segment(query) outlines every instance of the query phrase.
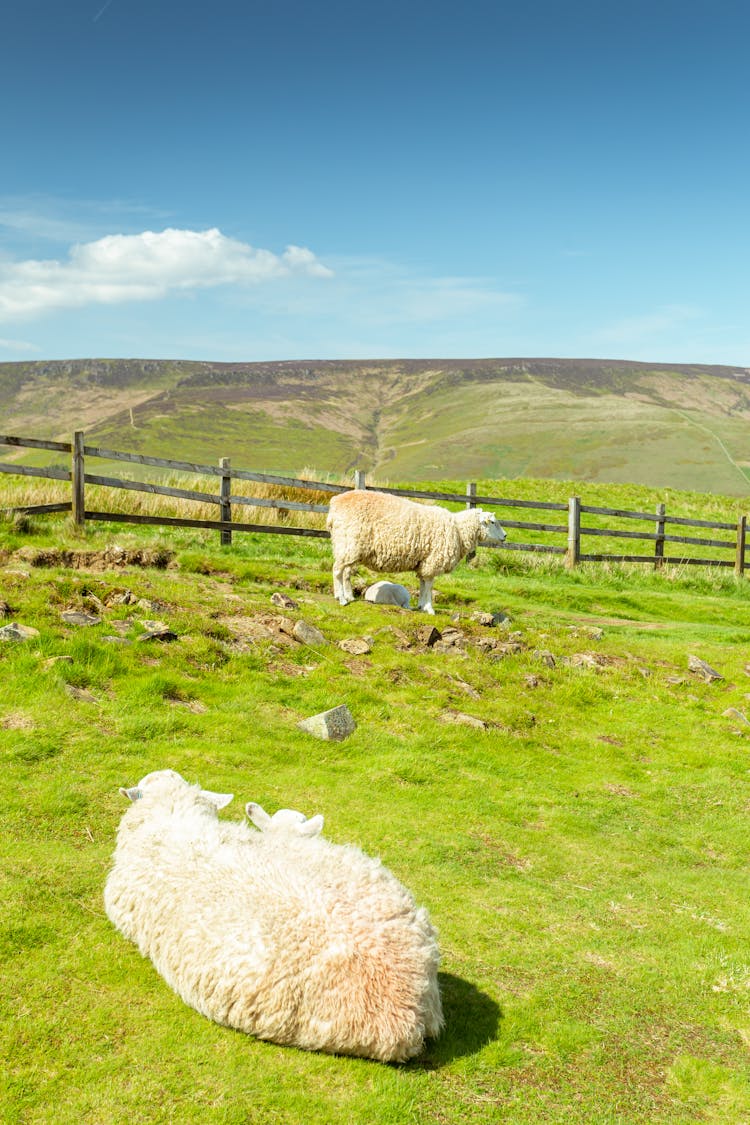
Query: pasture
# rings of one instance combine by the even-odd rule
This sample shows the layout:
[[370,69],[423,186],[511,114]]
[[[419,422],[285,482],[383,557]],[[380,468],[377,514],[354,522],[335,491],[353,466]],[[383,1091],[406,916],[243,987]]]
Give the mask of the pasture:
[[[26,1124],[194,1122],[251,1125],[509,1122],[629,1123],[744,1122],[750,1118],[750,906],[746,889],[750,798],[750,585],[730,572],[586,565],[567,573],[558,561],[487,551],[436,582],[435,618],[358,601],[342,610],[330,595],[330,548],[325,541],[246,535],[224,549],[206,533],[97,525],[77,534],[60,518],[0,522],[0,597],[6,617],[38,630],[29,640],[0,643],[0,744],[3,766],[0,946],[4,968],[0,1060],[1,1120]],[[326,815],[325,835],[379,856],[429,909],[440,937],[446,1030],[418,1060],[400,1067],[279,1048],[215,1025],[185,1006],[104,917],[102,890],[123,805],[118,789],[165,765],[236,798],[221,817],[239,819],[246,800]],[[297,728],[298,720],[343,702],[349,706],[358,728],[344,743],[319,742]],[[300,618],[322,630],[326,643],[310,646],[290,638],[289,626]],[[143,566],[103,552],[115,544],[125,551],[152,551]],[[166,622],[175,640],[148,639],[145,621]],[[61,616],[69,610],[92,614],[100,623],[79,626]],[[705,661],[721,679],[689,671],[690,655]],[[351,654],[338,645],[366,637],[370,652]],[[623,507],[623,493],[599,486],[598,498]],[[430,647],[421,631],[429,623],[444,635]],[[478,612],[505,614],[499,625],[482,625]],[[284,593],[296,606],[274,605],[272,594]]]

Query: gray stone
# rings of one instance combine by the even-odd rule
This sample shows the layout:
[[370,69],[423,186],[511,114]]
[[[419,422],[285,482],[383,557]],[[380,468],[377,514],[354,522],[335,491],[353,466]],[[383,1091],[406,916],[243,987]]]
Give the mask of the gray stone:
[[481,730],[487,730],[488,726],[487,722],[478,717],[474,716],[455,710],[447,710],[440,715],[441,719],[446,722],[462,725],[466,725]]
[[65,688],[66,692],[76,701],[90,703],[97,703],[96,697],[86,689],[79,688],[74,685],[67,684]]
[[746,724],[750,725],[750,721],[744,713],[733,707],[731,707],[722,712],[722,717],[730,718],[738,720]]
[[317,714],[299,722],[297,726],[302,730],[322,740],[342,741],[354,732],[356,724],[349,708],[345,705],[340,705],[329,710]]
[[703,660],[691,654],[688,658],[688,669],[692,672],[700,676],[705,682],[709,682],[723,680],[724,677]]
[[23,625],[16,622],[13,622],[0,628],[0,641],[29,640],[39,636],[39,631],[32,627]]
[[339,642],[338,647],[351,655],[358,656],[368,655],[372,650],[372,646],[365,637],[355,638],[347,638]]
[[78,627],[84,627],[93,626],[101,624],[101,618],[93,614],[83,611],[70,610],[61,612],[61,618],[66,624]]
[[281,608],[290,609],[294,610],[298,608],[298,603],[283,592],[276,591],[272,594],[270,599],[273,604]]
[[308,623],[303,620],[299,620],[293,625],[292,634],[297,640],[306,645],[313,647],[327,644],[326,636],[315,626]]
[[145,631],[139,638],[140,641],[151,641],[170,642],[177,639],[177,634],[172,631],[165,623],[158,621],[152,621],[143,621],[142,625]]
[[400,584],[382,580],[368,587],[364,594],[364,599],[370,603],[393,605],[405,608],[410,608],[410,594],[407,588]]
[[418,642],[432,648],[441,639],[441,634],[433,625],[423,625],[417,631],[417,638]]
[[556,665],[556,661],[554,656],[551,652],[544,650],[536,650],[533,655],[549,668],[554,668]]

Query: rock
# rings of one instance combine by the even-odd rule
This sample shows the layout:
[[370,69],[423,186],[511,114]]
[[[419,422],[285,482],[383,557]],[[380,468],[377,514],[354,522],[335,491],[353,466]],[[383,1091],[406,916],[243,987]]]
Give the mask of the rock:
[[494,651],[497,645],[495,638],[486,636],[478,638],[475,642],[475,646],[480,652],[487,653]]
[[373,663],[367,659],[357,658],[345,662],[345,666],[350,673],[357,676],[364,676],[372,669]]
[[524,681],[527,687],[531,689],[534,689],[540,686],[541,682],[538,676],[533,674],[529,674],[524,677]]
[[342,741],[354,732],[356,724],[349,708],[345,705],[341,705],[301,721],[297,724],[298,728],[322,740]]
[[132,643],[129,639],[119,635],[103,635],[99,638],[102,642],[122,645],[128,646]]
[[533,655],[547,667],[551,669],[556,667],[556,660],[552,653],[546,650],[536,650]]
[[129,590],[112,592],[105,599],[106,605],[111,606],[134,604],[137,600],[136,596]]
[[407,588],[400,584],[382,580],[368,587],[363,595],[365,600],[372,603],[398,606],[405,608],[410,608],[410,594]]
[[354,656],[364,656],[372,652],[372,646],[367,639],[354,637],[345,639],[340,641],[338,647],[343,651]]
[[165,603],[155,600],[144,598],[137,599],[136,604],[138,608],[150,613],[163,612],[167,607]]
[[319,646],[327,644],[327,640],[323,633],[315,626],[301,619],[294,624],[292,630],[292,634],[299,642],[311,647]]
[[456,676],[451,676],[449,678],[453,684],[472,698],[477,699],[481,698],[481,693],[471,685],[462,679]]
[[484,627],[495,627],[502,623],[506,623],[510,620],[506,614],[500,611],[494,612],[478,611],[471,614],[471,620]]
[[418,642],[429,647],[434,646],[441,638],[441,634],[433,625],[424,625],[419,628],[416,635]]
[[101,624],[101,618],[94,614],[83,611],[68,610],[61,613],[61,618],[66,624],[78,627],[87,627]]
[[170,642],[178,639],[176,634],[163,622],[147,620],[142,622],[144,632],[139,638],[140,641],[151,641]]
[[724,678],[721,674],[700,658],[690,654],[688,658],[688,670],[698,675],[706,682],[720,681]]
[[0,617],[7,617],[11,615],[11,609],[8,603],[0,599]]
[[733,707],[731,707],[722,712],[722,717],[730,718],[738,720],[746,724],[750,725],[750,721],[744,713]]
[[298,603],[293,599],[284,593],[276,590],[271,596],[270,601],[276,606],[282,608],[296,610],[298,607]]
[[477,717],[452,709],[441,713],[441,721],[470,726],[482,730],[488,730],[488,723]]
[[0,641],[30,640],[39,636],[39,631],[33,627],[23,625],[17,622],[13,622],[0,628]]
[[94,703],[98,702],[95,696],[86,689],[79,688],[70,684],[66,684],[65,690],[71,697],[80,702]]
[[69,655],[58,655],[47,658],[43,664],[44,669],[49,669],[60,663],[73,663],[73,657]]

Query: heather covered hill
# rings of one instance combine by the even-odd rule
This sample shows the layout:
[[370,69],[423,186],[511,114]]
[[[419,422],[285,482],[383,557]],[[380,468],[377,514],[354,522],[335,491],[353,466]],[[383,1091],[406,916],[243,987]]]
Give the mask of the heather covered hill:
[[308,466],[341,473],[359,466],[383,480],[528,476],[646,484],[746,495],[748,491],[747,425],[750,420],[750,369],[736,367],[642,363],[631,361],[509,358],[473,360],[302,361],[242,364],[151,360],[87,360],[0,364],[0,428],[7,433],[66,439],[74,428],[85,428],[90,440],[133,451],[210,461],[221,455],[257,469],[288,470]]

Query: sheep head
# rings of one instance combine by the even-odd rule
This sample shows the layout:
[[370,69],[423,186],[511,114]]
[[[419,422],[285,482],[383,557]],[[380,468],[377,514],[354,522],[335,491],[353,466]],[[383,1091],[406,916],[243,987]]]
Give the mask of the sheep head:
[[323,816],[319,814],[309,819],[299,811],[287,809],[279,809],[271,816],[258,804],[250,801],[246,806],[246,814],[255,826],[265,833],[284,834],[294,835],[302,837],[312,837],[318,835],[322,830],[324,822]]
[[[189,787],[189,783],[175,771],[170,769],[153,771],[145,776],[136,786],[128,788],[121,787],[119,792],[131,801],[142,799],[145,795],[172,788],[178,785]],[[231,802],[234,794],[225,794],[199,789],[199,795],[213,805],[217,810],[223,808]]]
[[478,542],[481,544],[500,544],[504,542],[507,537],[506,533],[504,529],[497,520],[494,513],[485,511],[480,508],[475,510],[479,516],[479,522],[480,530]]

